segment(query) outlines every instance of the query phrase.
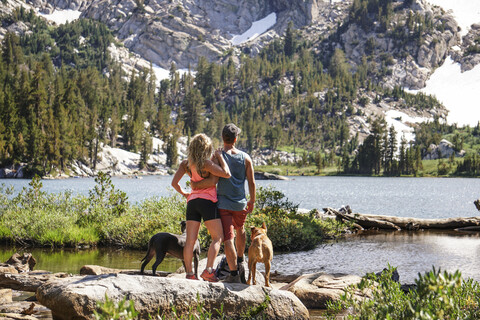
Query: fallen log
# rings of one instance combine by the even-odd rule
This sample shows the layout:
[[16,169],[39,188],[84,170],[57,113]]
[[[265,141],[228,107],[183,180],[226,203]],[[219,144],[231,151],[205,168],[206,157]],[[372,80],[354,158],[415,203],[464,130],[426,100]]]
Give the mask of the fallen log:
[[455,218],[433,219],[428,219],[405,217],[401,217],[380,215],[353,213],[344,210],[338,211],[331,208],[327,208],[323,209],[330,214],[334,213],[339,220],[351,221],[365,228],[391,229],[402,230],[435,229],[441,229],[450,230],[471,227],[480,227],[480,217],[463,217]]
[[[347,213],[347,212],[334,211],[334,213],[337,217],[347,221],[351,221],[359,225],[363,228],[370,228],[387,229],[400,230],[400,228],[394,224],[390,222],[379,219],[369,218],[364,217],[358,214]],[[334,209],[329,209],[332,210]]]

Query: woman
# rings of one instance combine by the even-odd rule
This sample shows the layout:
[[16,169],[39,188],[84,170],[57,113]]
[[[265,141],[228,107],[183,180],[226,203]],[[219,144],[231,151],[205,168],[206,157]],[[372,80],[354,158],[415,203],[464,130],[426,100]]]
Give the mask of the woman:
[[219,165],[210,159],[212,158],[213,148],[210,138],[204,134],[197,134],[192,139],[188,147],[188,160],[182,161],[172,180],[172,185],[174,189],[187,198],[186,223],[186,242],[183,253],[186,270],[186,278],[198,280],[192,271],[192,264],[194,244],[197,239],[202,217],[212,239],[207,256],[207,268],[201,273],[201,278],[207,281],[214,282],[218,281],[214,273],[213,266],[214,261],[219,251],[223,238],[223,229],[219,214],[216,206],[217,198],[216,187],[210,187],[206,189],[194,190],[190,192],[184,191],[178,183],[185,174],[189,175],[192,181],[196,182],[208,177],[210,174],[225,178],[230,178],[230,172],[228,167],[223,158],[220,150],[216,150],[214,160],[218,161]]

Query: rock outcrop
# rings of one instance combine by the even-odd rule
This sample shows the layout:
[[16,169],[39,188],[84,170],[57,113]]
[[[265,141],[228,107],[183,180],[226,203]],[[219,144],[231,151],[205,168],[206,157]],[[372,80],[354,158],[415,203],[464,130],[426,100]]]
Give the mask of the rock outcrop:
[[153,63],[168,69],[173,61],[181,68],[186,68],[197,63],[199,56],[204,56],[213,61],[221,59],[224,53],[232,48],[231,40],[233,36],[242,34],[250,28],[253,22],[260,20],[272,13],[276,13],[276,21],[269,31],[249,43],[249,51],[255,52],[275,37],[283,34],[289,22],[293,22],[296,28],[319,24],[326,26],[324,32],[335,26],[340,15],[330,1],[322,0],[305,1],[301,0],[288,1],[284,0],[262,1],[254,0],[240,1],[200,0],[165,1],[159,0],[142,1],[130,0],[113,1],[109,0],[88,1],[84,0],[28,0],[30,5],[46,15],[56,10],[77,10],[82,12],[82,16],[101,21],[114,31],[127,48]]
[[461,71],[463,72],[468,71],[472,69],[480,63],[480,44],[478,39],[480,39],[480,23],[471,25],[469,32],[462,38],[461,46],[455,47],[452,57],[455,61],[461,64]]
[[271,173],[265,172],[255,172],[255,179],[258,180],[289,180],[288,178],[283,176]]
[[24,254],[14,253],[5,263],[1,263],[0,266],[8,269],[13,267],[17,272],[18,273],[33,271],[35,264],[36,266],[36,261],[34,257],[33,257],[31,253],[22,253]]
[[[412,89],[420,89],[424,87],[427,80],[436,68],[440,66],[448,55],[452,52],[451,48],[460,43],[460,37],[458,31],[458,26],[453,16],[449,13],[444,13],[440,7],[432,6],[423,0],[419,0],[412,8],[397,10],[396,22],[392,22],[391,28],[405,29],[401,32],[409,32],[405,26],[409,14],[422,16],[431,21],[434,27],[425,32],[419,41],[399,41],[398,36],[394,36],[391,32],[382,32],[377,29],[366,31],[357,24],[351,24],[341,36],[341,43],[344,48],[346,58],[355,66],[361,65],[363,57],[369,57],[374,59],[375,65],[382,66],[391,71],[384,75],[383,86],[388,87],[400,86]],[[401,2],[395,5],[401,7]]]
[[[353,275],[339,274],[314,273],[301,276],[289,284],[281,288],[281,290],[286,290],[295,294],[307,308],[316,309],[326,309],[328,301],[338,301],[346,288],[351,285],[357,284],[361,281],[361,277]],[[362,294],[357,296],[362,299]]]
[[452,143],[447,140],[443,139],[442,139],[438,145],[432,144],[431,144],[427,150],[427,154],[422,158],[425,160],[431,160],[443,158],[448,158],[454,154],[455,154],[455,157],[461,157],[465,156],[465,150],[461,150],[457,152],[455,151],[454,146]]
[[55,319],[70,319],[74,318],[93,319],[93,312],[96,308],[96,301],[104,301],[106,294],[112,301],[121,301],[124,297],[135,302],[135,307],[142,317],[159,312],[170,312],[173,305],[178,313],[184,314],[201,302],[206,310],[213,311],[223,305],[224,312],[227,317],[245,313],[251,308],[260,305],[265,299],[267,293],[271,300],[264,312],[266,319],[309,319],[308,311],[298,298],[290,292],[240,284],[212,283],[192,280],[118,274],[108,274],[97,276],[78,276],[58,281],[52,281],[41,286],[37,291],[37,300],[50,309]]
[[26,0],[26,2],[36,8],[39,8],[41,12],[45,14],[49,14],[58,9],[65,10],[78,10],[80,11],[86,9],[88,5],[93,1],[90,0]]
[[71,275],[64,273],[58,273],[52,274],[51,272],[43,271],[36,271],[38,272],[33,272],[18,274],[6,272],[4,273],[0,273],[0,288],[7,288],[20,291],[35,292],[42,285],[52,280],[58,280],[66,278]]

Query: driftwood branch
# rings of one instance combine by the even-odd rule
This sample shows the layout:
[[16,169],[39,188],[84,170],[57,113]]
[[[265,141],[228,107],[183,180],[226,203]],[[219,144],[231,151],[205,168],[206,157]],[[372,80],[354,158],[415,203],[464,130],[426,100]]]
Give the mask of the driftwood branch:
[[355,223],[366,229],[371,228],[385,229],[402,230],[435,229],[458,229],[474,231],[480,230],[480,217],[457,218],[435,219],[410,218],[391,216],[366,214],[352,213],[351,210],[337,210],[330,208],[324,208],[324,211],[328,214],[334,214],[339,219],[346,221],[350,221]]
[[474,201],[474,205],[476,206],[477,210],[479,210],[480,212],[480,199],[478,199]]

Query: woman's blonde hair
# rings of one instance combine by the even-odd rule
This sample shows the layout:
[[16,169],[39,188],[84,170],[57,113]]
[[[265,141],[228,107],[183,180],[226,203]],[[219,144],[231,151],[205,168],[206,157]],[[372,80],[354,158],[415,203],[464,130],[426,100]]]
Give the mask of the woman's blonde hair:
[[188,157],[188,163],[189,167],[195,166],[197,173],[202,176],[201,172],[205,164],[205,161],[211,158],[214,150],[211,139],[205,134],[201,133],[194,136],[190,142],[187,153]]

